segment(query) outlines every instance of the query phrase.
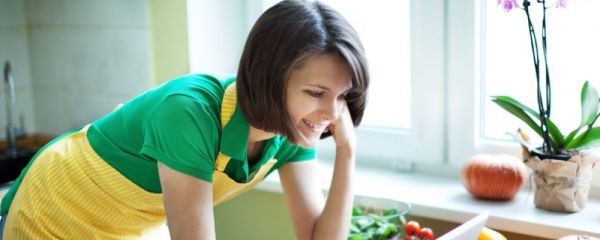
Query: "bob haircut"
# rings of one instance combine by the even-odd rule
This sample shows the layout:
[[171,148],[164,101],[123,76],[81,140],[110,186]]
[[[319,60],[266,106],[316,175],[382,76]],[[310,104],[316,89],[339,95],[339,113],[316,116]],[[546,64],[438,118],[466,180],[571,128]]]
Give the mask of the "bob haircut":
[[[362,119],[366,103],[369,76],[363,47],[356,32],[343,16],[331,7],[317,1],[311,2],[300,0],[284,0],[265,11],[258,19],[252,28],[247,39],[240,61],[237,78],[237,97],[242,112],[252,126],[259,129],[283,135],[293,142],[297,139],[298,133],[289,116],[286,106],[286,89],[290,72],[294,69],[300,67],[305,59],[309,56],[320,54],[336,54],[346,61],[352,73],[352,87],[345,98],[354,126],[358,126]],[[321,138],[328,137],[330,132],[322,133]]]

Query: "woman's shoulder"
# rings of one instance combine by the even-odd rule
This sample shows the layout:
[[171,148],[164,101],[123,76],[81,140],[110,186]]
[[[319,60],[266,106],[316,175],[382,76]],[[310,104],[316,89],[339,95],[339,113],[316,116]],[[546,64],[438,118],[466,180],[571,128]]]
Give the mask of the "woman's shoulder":
[[183,75],[168,81],[169,82],[164,83],[162,87],[184,90],[202,90],[209,91],[222,94],[227,86],[235,81],[235,77],[226,77],[214,75],[204,74],[190,74],[186,75]]
[[157,90],[163,92],[163,95],[183,95],[208,103],[220,104],[223,98],[226,87],[235,82],[235,76],[223,77],[206,74],[189,74],[178,77],[167,82],[160,86]]

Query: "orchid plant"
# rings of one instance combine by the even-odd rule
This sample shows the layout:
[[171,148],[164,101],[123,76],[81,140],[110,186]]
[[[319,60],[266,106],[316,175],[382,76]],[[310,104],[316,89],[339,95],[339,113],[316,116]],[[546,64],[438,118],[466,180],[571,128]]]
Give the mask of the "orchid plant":
[[[529,150],[542,158],[568,159],[571,151],[600,146],[600,127],[592,127],[600,115],[599,110],[599,98],[596,89],[586,81],[583,86],[581,92],[581,106],[582,112],[580,125],[566,136],[562,134],[558,127],[550,120],[551,106],[551,87],[550,76],[547,58],[546,29],[546,10],[553,6],[560,8],[565,8],[568,0],[559,0],[549,5],[546,0],[536,0],[542,6],[543,16],[541,28],[542,52],[544,59],[544,69],[541,69],[540,62],[537,36],[534,29],[530,14],[531,1],[525,0],[520,4],[515,0],[497,0],[497,3],[507,11],[515,9],[520,9],[524,10],[527,20],[534,66],[537,84],[537,97],[538,107],[537,112],[514,99],[507,96],[493,96],[491,100],[524,122],[539,135],[543,138],[542,148]],[[544,81],[542,81],[541,70],[543,71],[545,77]]]

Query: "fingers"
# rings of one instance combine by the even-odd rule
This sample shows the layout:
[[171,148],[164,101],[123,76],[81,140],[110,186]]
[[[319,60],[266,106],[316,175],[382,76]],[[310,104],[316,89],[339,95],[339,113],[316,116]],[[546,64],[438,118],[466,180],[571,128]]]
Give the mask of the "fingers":
[[335,142],[338,148],[345,148],[354,149],[356,144],[356,139],[354,126],[347,105],[342,107],[342,111],[338,117],[338,118],[333,121],[329,127],[332,134]]

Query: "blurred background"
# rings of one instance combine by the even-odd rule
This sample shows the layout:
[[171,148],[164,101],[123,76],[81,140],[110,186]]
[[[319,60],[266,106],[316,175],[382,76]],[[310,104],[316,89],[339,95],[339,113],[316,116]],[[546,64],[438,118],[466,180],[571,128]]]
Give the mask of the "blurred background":
[[[457,178],[460,168],[469,155],[476,153],[510,153],[519,157],[520,147],[505,134],[520,127],[534,134],[523,123],[491,103],[489,96],[510,95],[535,109],[535,84],[525,16],[521,11],[505,12],[494,0],[422,1],[357,1],[325,0],[346,17],[357,30],[365,46],[372,75],[369,103],[363,124],[359,129],[359,165],[411,173],[415,172],[436,176]],[[25,135],[48,139],[96,120],[118,105],[147,90],[180,75],[199,72],[220,75],[235,74],[246,36],[257,17],[277,1],[272,0],[24,0],[0,0],[0,63],[3,68],[9,63],[14,77],[14,95],[5,79],[0,84],[0,138],[5,138],[5,127],[11,122]],[[553,85],[553,120],[567,132],[577,127],[580,119],[579,92],[584,81],[588,79],[593,86],[600,87],[600,75],[597,57],[600,53],[600,20],[594,12],[600,7],[598,0],[570,1],[567,9],[551,8],[548,17],[549,55]],[[255,192],[217,208],[217,227],[224,239],[235,239],[254,230],[257,239],[272,232],[278,236],[293,236],[281,194]],[[249,227],[241,231],[226,231],[233,226],[245,225],[255,220],[255,214],[278,220],[267,222],[265,228]],[[320,146],[320,156],[325,162],[332,159],[331,142],[325,141]],[[243,202],[263,201],[269,204],[250,212],[241,212]],[[600,175],[596,169],[591,196],[600,196]],[[10,121],[7,110],[12,107]]]

